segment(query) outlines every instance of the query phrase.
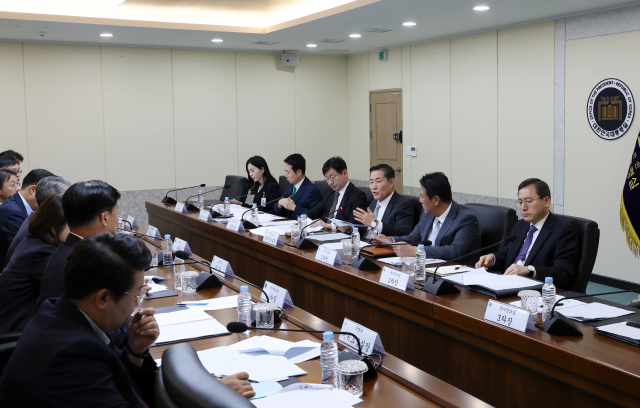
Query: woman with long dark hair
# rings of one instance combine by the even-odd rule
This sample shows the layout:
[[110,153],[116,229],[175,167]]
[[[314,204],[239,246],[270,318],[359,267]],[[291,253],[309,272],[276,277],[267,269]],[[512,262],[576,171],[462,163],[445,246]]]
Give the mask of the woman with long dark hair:
[[259,206],[261,211],[273,213],[272,206],[262,207],[267,203],[280,197],[280,192],[278,183],[274,177],[272,176],[266,161],[262,156],[253,156],[248,159],[246,163],[246,169],[249,182],[249,193],[243,203],[236,200],[231,200],[231,203],[251,207],[254,202]]

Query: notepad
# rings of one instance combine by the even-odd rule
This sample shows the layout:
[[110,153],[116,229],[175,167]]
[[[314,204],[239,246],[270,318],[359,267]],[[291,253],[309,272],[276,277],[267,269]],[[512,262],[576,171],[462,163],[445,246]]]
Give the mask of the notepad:
[[225,326],[219,323],[216,319],[212,318],[212,319],[173,324],[161,327],[160,334],[156,340],[155,345],[160,345],[202,338],[212,337],[229,334]]
[[615,324],[606,325],[598,327],[594,327],[594,332],[603,335],[622,341],[623,341],[636,346],[640,346],[640,328],[628,325],[624,322],[614,323]]
[[609,319],[626,315],[633,314],[635,312],[596,302],[588,303],[568,308],[562,309],[562,314],[569,318],[579,321],[596,321]]

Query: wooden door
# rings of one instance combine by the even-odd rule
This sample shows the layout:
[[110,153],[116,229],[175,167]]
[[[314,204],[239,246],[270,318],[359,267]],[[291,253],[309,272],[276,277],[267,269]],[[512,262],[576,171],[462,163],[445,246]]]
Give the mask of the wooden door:
[[402,96],[400,88],[391,90],[370,91],[370,165],[387,164],[391,166],[395,171],[396,182],[395,186],[397,192],[403,193],[403,176],[402,172],[403,160],[402,127]]

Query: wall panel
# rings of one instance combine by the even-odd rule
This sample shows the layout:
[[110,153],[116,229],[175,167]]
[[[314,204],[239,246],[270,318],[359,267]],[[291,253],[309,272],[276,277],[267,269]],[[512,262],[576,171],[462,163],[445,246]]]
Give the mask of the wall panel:
[[22,153],[25,158],[22,168],[26,172],[29,168],[27,140],[24,79],[23,56],[23,43],[0,43],[0,90],[0,122],[2,126],[0,133],[0,149],[5,150],[11,149]]

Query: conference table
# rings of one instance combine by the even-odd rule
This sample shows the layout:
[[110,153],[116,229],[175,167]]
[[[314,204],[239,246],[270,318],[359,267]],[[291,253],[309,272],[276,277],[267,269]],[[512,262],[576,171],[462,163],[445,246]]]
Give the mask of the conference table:
[[[355,405],[354,408],[365,407],[377,408],[399,406],[406,407],[459,407],[486,408],[491,406],[482,401],[456,388],[433,376],[423,372],[387,353],[377,378],[364,378],[364,394],[360,397],[363,401]],[[232,277],[220,278],[223,286],[199,290],[194,294],[183,294],[179,292],[177,296],[147,299],[142,307],[153,307],[157,309],[174,306],[179,302],[191,302],[207,299],[238,295],[242,282]],[[280,324],[276,324],[276,328],[328,331],[338,331],[338,328],[297,307],[284,307],[287,316]],[[244,334],[230,334],[222,336],[188,341],[198,351],[221,346],[228,346],[247,338]],[[249,332],[249,336],[266,335],[293,342],[305,340],[321,341],[321,334],[254,330]],[[321,383],[321,368],[319,358],[296,364],[309,374],[297,378],[305,383]],[[223,325],[237,320],[237,309],[230,308],[207,312]],[[165,277],[164,284],[173,289],[173,267],[159,267],[150,269],[147,274]],[[154,359],[161,359],[163,352],[174,344],[151,347],[151,354]],[[147,247],[154,253],[161,252],[160,242],[145,238]],[[197,264],[186,264],[184,270],[200,272],[209,269]],[[249,287],[254,302],[261,302],[259,289]],[[199,260],[204,259],[194,254],[193,258]],[[341,350],[346,347],[338,341]]]
[[[239,276],[259,286],[268,281],[288,290],[295,306],[339,328],[346,317],[378,333],[387,352],[382,366],[392,366],[395,358],[496,407],[589,407],[640,406],[640,350],[634,346],[596,334],[591,326],[577,322],[584,337],[554,336],[540,330],[519,332],[483,319],[490,297],[461,287],[460,293],[436,297],[420,290],[401,291],[380,283],[381,270],[361,271],[348,265],[332,266],[315,260],[316,250],[302,250],[286,245],[274,246],[264,242],[261,237],[250,232],[239,233],[227,230],[225,224],[200,221],[197,214],[182,214],[158,202],[145,202],[150,223],[162,233],[186,240],[193,251],[210,261],[215,255],[228,261]],[[515,297],[498,300],[506,303],[519,299]],[[411,379],[409,370],[399,374]],[[285,245],[290,241],[284,236]],[[386,265],[374,260],[381,267]]]

